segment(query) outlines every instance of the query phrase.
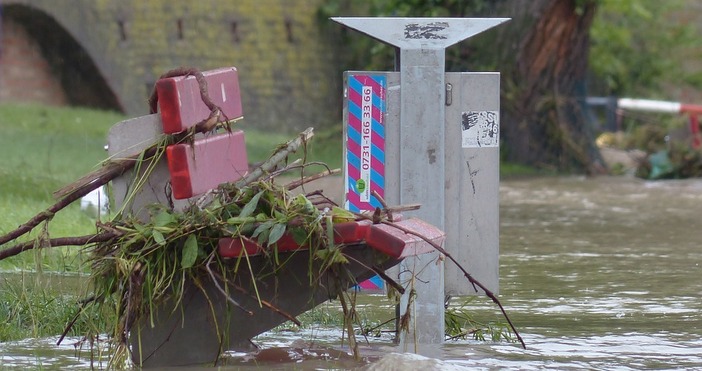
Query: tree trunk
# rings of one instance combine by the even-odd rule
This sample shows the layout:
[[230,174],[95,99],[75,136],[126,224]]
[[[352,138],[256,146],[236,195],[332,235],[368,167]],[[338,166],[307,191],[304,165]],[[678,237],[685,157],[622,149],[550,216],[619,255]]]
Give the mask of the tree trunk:
[[503,90],[503,109],[502,130],[507,159],[526,164],[563,170],[584,170],[592,175],[606,171],[594,141],[594,136],[585,118],[585,82],[589,45],[589,31],[596,9],[596,2],[592,0],[583,1],[573,0],[538,0],[530,3],[531,9],[521,1],[526,24],[532,24],[523,30],[525,36],[518,45],[516,56],[516,64],[505,76],[505,86]]

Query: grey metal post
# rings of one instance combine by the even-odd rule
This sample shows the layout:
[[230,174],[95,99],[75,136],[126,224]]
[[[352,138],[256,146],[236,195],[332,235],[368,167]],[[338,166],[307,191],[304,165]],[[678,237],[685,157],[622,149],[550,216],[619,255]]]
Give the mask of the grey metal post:
[[[445,103],[445,48],[506,21],[508,19],[444,18],[351,18],[339,17],[332,20],[400,49],[400,109],[399,142],[393,145],[399,152],[399,179],[386,179],[387,188],[398,188],[400,192],[386,191],[386,199],[391,204],[421,203],[423,208],[412,214],[444,230],[446,217],[445,212]],[[414,277],[413,287],[416,293],[415,305],[410,318],[409,333],[401,338],[401,344],[434,344],[444,342],[444,278],[443,263],[438,252],[404,260],[400,269],[400,278]],[[401,315],[406,313],[409,292],[401,300]],[[388,152],[388,160],[396,155]]]
[[[401,121],[400,130],[400,204],[407,204],[420,201],[423,205],[416,215],[444,230],[444,180],[445,176],[444,151],[444,134],[443,125],[445,120],[444,107],[445,102],[444,63],[445,53],[443,49],[401,49],[400,86],[401,107],[400,112]],[[411,274],[415,272],[415,280],[413,284],[416,294],[415,311],[418,321],[411,320],[410,332],[408,338],[400,337],[403,348],[408,343],[428,344],[441,343],[444,338],[444,265],[437,252],[406,260],[400,265],[401,281],[412,279]],[[400,314],[405,314],[409,293],[401,299]]]

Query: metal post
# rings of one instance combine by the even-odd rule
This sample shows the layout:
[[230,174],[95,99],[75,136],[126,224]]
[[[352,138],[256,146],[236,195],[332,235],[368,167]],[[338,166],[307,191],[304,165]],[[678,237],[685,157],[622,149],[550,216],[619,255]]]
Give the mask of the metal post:
[[[506,21],[508,19],[444,18],[348,18],[340,17],[332,20],[400,49],[400,128],[386,128],[386,161],[399,161],[399,173],[397,179],[385,179],[386,200],[391,204],[422,203],[421,210],[411,214],[444,229],[446,217],[445,210],[446,169],[445,162],[445,111],[446,99],[445,68],[445,48]],[[402,344],[434,344],[444,342],[444,278],[443,263],[438,252],[404,260],[400,269],[400,279],[412,278],[416,297],[410,320],[409,333],[401,338]],[[409,292],[401,299],[401,315],[406,313]],[[395,130],[399,130],[399,143],[389,143],[390,138],[395,137]],[[387,173],[391,174],[396,164],[389,164]]]
[[[421,200],[422,208],[416,213],[420,218],[430,221],[444,231],[444,180],[445,176],[444,151],[444,106],[445,102],[444,63],[444,49],[402,49],[400,74],[401,78],[401,90],[400,161],[400,204],[408,204]],[[400,337],[403,348],[407,343],[430,344],[441,343],[444,338],[444,265],[437,252],[412,259],[408,259],[400,265],[401,280],[406,282],[415,271],[415,280],[412,285],[416,292],[415,311],[417,318],[411,317],[410,338]],[[400,315],[404,314],[410,294],[406,294],[400,304]],[[426,327],[419,324],[432,323]]]

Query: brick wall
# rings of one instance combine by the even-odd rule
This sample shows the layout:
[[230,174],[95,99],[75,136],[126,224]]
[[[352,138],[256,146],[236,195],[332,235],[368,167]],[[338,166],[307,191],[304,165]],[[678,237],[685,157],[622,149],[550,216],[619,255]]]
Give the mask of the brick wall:
[[245,119],[248,124],[289,132],[312,126],[319,127],[340,121],[341,75],[338,67],[338,47],[325,32],[317,17],[317,9],[324,0],[252,0],[230,1],[206,0],[195,1],[183,0],[75,0],[71,1],[39,0],[0,0],[0,5],[28,7],[47,14],[81,46],[97,68],[97,77],[105,80],[105,88],[114,92],[117,106],[130,115],[144,114],[148,110],[145,102],[151,85],[164,71],[180,66],[193,66],[204,70],[224,66],[235,66],[240,70]]
[[59,80],[52,75],[49,64],[43,56],[37,43],[27,33],[24,27],[10,20],[2,21],[2,27],[0,31],[0,44],[2,48],[0,52],[0,102],[33,102],[50,105],[65,105],[68,101]]

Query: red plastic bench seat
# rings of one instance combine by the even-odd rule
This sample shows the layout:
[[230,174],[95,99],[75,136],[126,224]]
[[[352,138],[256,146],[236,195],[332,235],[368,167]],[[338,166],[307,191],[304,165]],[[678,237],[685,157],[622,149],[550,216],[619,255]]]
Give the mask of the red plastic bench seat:
[[[382,224],[373,224],[367,220],[334,224],[335,244],[366,244],[370,247],[393,258],[402,258],[430,252],[434,250],[433,246],[422,238],[414,234],[408,233],[390,225]],[[224,258],[236,258],[244,255],[244,249],[249,257],[262,254],[265,248],[254,240],[249,238],[221,238],[218,243],[218,253]],[[421,235],[433,243],[441,246],[445,238],[444,232],[420,219],[412,218],[395,223],[400,227]],[[290,234],[286,233],[276,243],[276,248],[278,252],[294,251],[300,249],[307,249],[309,246],[301,246],[296,243]]]

